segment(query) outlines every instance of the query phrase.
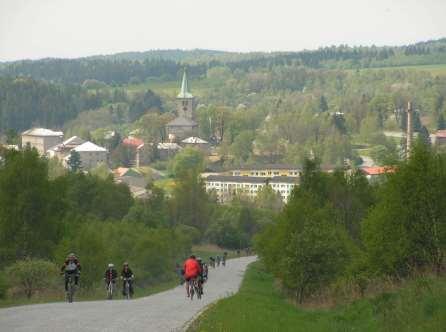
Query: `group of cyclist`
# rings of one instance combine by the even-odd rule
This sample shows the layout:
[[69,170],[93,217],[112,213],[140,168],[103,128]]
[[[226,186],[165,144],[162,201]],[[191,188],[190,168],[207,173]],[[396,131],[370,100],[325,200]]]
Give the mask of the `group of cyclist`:
[[214,259],[214,257],[211,257],[209,258],[210,266],[213,268],[220,266],[221,263],[223,267],[224,266],[226,265],[227,253],[228,252],[224,252],[222,256],[217,255]]
[[[207,281],[208,277],[208,264],[199,257],[198,258],[194,255],[191,255],[184,263],[183,267],[180,272],[181,276],[181,283],[185,283],[187,297],[192,297],[191,292],[192,286],[196,281],[198,288],[200,294],[199,299],[203,293],[203,284]],[[220,262],[224,266],[226,265],[227,253],[226,251],[221,257],[218,255],[214,258],[213,256],[209,257],[209,263],[212,268],[220,265]]]
[[[65,291],[68,292],[68,285],[70,277],[74,277],[74,282],[75,286],[78,286],[81,267],[79,260],[74,253],[70,253],[67,257],[61,269],[61,273],[65,275]],[[127,282],[129,286],[129,292],[130,298],[134,293],[133,284],[134,275],[127,262],[126,261],[123,265],[121,272],[122,286],[122,292],[124,296],[126,291],[125,287]],[[118,273],[113,263],[110,263],[105,271],[104,276],[104,280],[107,288],[111,281],[114,287],[118,278]]]
[[[196,282],[198,286],[200,298],[203,293],[203,284],[208,280],[208,265],[201,258],[191,255],[184,263],[181,269],[177,263],[177,269],[180,268],[181,279],[181,283],[185,283],[187,297],[191,297],[191,285]],[[65,291],[68,292],[68,286],[69,280],[74,278],[74,285],[78,287],[81,268],[81,265],[79,260],[74,253],[70,253],[67,257],[61,269],[61,273],[65,275]],[[126,261],[123,265],[120,276],[122,280],[122,292],[125,297],[126,295],[126,283],[127,283],[130,297],[132,297],[134,292],[133,283],[134,275],[127,262]],[[113,263],[110,263],[104,273],[104,278],[106,289],[112,282],[113,288],[115,285],[118,278],[118,273]],[[216,258],[212,257],[209,258],[210,265],[214,268],[220,265],[220,263],[225,266],[227,257],[227,253],[226,252],[221,256],[217,255]]]

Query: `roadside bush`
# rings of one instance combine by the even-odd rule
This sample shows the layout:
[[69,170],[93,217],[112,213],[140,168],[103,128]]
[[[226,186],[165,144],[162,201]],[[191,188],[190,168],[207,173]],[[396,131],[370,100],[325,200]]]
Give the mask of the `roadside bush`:
[[40,259],[25,259],[17,262],[5,269],[5,274],[7,275],[9,286],[25,294],[28,299],[32,297],[37,292],[41,290],[46,290],[52,286],[58,275],[58,271],[57,267],[54,263]]
[[6,296],[7,291],[8,287],[7,281],[3,271],[0,274],[0,299],[4,299]]

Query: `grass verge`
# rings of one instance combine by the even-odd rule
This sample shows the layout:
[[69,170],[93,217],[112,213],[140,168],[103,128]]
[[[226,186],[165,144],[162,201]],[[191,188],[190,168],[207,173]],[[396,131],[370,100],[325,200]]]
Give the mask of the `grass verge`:
[[[41,294],[42,295],[36,294],[30,299],[22,297],[18,298],[8,298],[0,300],[0,308],[12,307],[17,306],[35,304],[58,302],[63,302],[66,300],[64,291],[63,290],[63,284],[61,281],[61,287],[60,292],[48,294],[49,293]],[[180,283],[177,278],[151,286],[143,288],[135,286],[133,299],[147,296],[165,291],[175,287]],[[96,287],[92,289],[82,289],[75,294],[74,302],[87,301],[91,301],[106,300],[106,292],[105,287]],[[121,286],[121,282],[119,280],[116,288],[114,299],[123,299]]]
[[430,331],[446,331],[446,278],[424,278],[411,281],[403,288],[394,293],[383,293],[373,298],[360,300],[351,304],[333,309],[326,309],[308,310],[297,308],[288,302],[274,286],[274,281],[271,275],[263,270],[261,264],[257,262],[252,264],[247,271],[240,290],[236,295],[219,301],[199,316],[197,320],[189,327],[188,332],[204,331],[298,331]]

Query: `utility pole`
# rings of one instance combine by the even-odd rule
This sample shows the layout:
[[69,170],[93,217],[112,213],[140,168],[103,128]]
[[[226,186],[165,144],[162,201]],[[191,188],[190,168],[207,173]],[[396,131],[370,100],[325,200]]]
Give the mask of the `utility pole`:
[[409,159],[412,147],[413,131],[413,122],[412,118],[413,116],[413,112],[411,102],[408,102],[407,111],[407,122],[406,141],[406,159]]

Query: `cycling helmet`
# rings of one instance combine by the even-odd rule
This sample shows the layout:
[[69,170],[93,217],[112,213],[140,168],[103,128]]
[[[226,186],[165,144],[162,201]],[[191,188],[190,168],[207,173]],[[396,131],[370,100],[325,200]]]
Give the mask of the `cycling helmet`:
[[113,268],[114,266],[114,264],[113,263],[109,263],[108,266],[109,268]]
[[196,258],[197,261],[201,262],[202,261],[201,257]]
[[129,266],[128,262],[124,262],[123,266]]
[[73,259],[77,257],[76,256],[74,253],[70,253],[68,256],[69,259]]

